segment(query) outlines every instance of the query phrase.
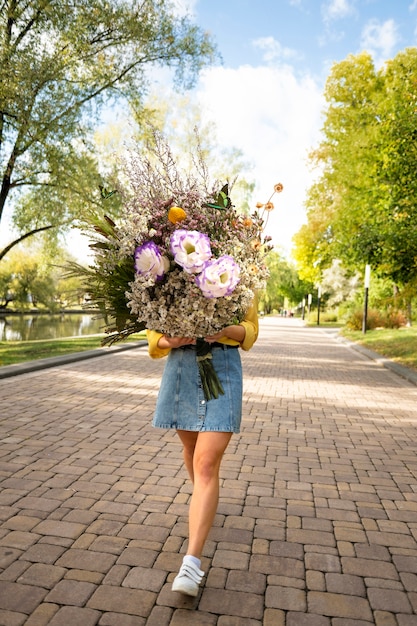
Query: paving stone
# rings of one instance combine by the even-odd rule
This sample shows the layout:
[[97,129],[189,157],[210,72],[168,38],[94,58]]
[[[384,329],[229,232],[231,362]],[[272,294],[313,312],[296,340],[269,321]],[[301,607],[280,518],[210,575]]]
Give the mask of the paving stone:
[[156,594],[148,591],[108,586],[103,585],[97,588],[96,590],[88,601],[87,606],[90,608],[105,612],[106,611],[140,616],[145,618],[150,614],[155,602]]
[[170,622],[166,622],[171,626],[197,626],[197,620],[198,622],[198,626],[215,626],[218,624],[218,620],[217,616],[211,613],[205,613],[199,610],[198,613],[198,618],[194,611],[186,610],[182,609],[178,609],[173,612]]
[[308,553],[305,557],[305,563],[306,569],[311,570],[316,570],[324,572],[341,572],[341,566],[339,557],[330,554],[326,554]]
[[84,606],[90,597],[96,589],[96,585],[91,583],[72,580],[60,580],[50,592],[45,599],[48,602],[60,605],[65,605]]
[[264,612],[263,626],[285,626],[285,618],[286,612],[275,609],[270,609],[266,608]]
[[356,575],[364,577],[368,576],[371,577],[378,577],[382,579],[391,579],[395,580],[398,579],[398,574],[397,570],[392,563],[388,563],[385,561],[378,561],[374,559],[365,559],[344,557],[340,560],[342,561],[342,569],[343,573]]
[[263,597],[257,594],[214,589],[207,589],[206,587],[203,591],[199,605],[199,610],[205,611],[216,614],[244,617],[245,618],[262,619],[264,603]]
[[95,585],[98,585],[102,583],[104,578],[104,574],[97,572],[93,572],[86,570],[69,569],[65,577],[66,579],[71,580],[76,580],[82,582],[86,582],[91,583]]
[[286,626],[330,626],[331,623],[329,618],[325,616],[318,615],[314,615],[310,613],[303,613],[288,611],[286,619]]
[[361,619],[351,619],[343,617],[335,617],[332,621],[332,626],[369,626],[369,622]]
[[262,574],[257,574],[253,572],[233,570],[229,572],[225,586],[226,589],[258,594],[264,594],[266,586],[266,576]]
[[21,626],[26,623],[27,615],[21,613],[8,611],[4,611],[0,609],[0,623],[3,626]]
[[250,618],[246,619],[241,617],[229,616],[220,616],[217,622],[217,626],[262,626],[263,622],[259,620],[250,619]]
[[[99,626],[145,626],[150,624],[149,620],[145,620],[145,618],[140,618],[137,616],[130,615],[126,615],[119,613],[115,613],[110,612],[103,614],[99,621]],[[164,621],[158,623],[161,624],[168,623],[170,622]]]
[[265,574],[286,575],[289,571],[293,577],[300,578],[304,578],[304,564],[301,560],[281,557],[259,555],[253,555],[250,560],[249,570]]
[[130,569],[122,583],[125,587],[148,590],[150,591],[159,592],[162,588],[166,580],[167,575],[166,571],[160,570],[153,568],[152,569],[141,567],[135,567]]
[[67,570],[64,568],[52,565],[39,563],[35,563],[23,572],[19,577],[16,582],[42,587],[50,589],[60,581],[65,575]]
[[308,544],[326,546],[335,546],[336,542],[333,533],[329,532],[325,532],[309,530],[297,529],[289,529],[287,532],[287,541],[294,542],[304,544]]
[[250,556],[251,555],[235,551],[217,549],[213,559],[213,566],[218,567],[228,568],[229,569],[246,570],[248,567]]
[[4,536],[0,541],[0,546],[15,548],[21,550],[25,550],[32,545],[38,541],[39,535],[29,532],[15,531],[11,531]]
[[25,622],[25,626],[45,626],[49,625],[52,618],[56,614],[60,607],[57,605],[46,603],[42,603],[35,609]]
[[307,599],[308,603],[308,611],[316,614],[333,617],[340,617],[354,619],[364,619],[368,621],[372,621],[372,613],[367,599],[347,595],[324,592],[309,591]]
[[307,589],[311,590],[320,591],[326,591],[326,585],[325,576],[323,572],[308,570],[306,572],[306,585]]
[[398,623],[394,614],[388,612],[382,611],[374,611],[374,619],[376,626],[398,626]]
[[[161,626],[167,624],[171,624],[171,622],[173,611],[170,607],[154,606],[151,613],[146,621],[146,626]],[[117,622],[114,626],[118,626]],[[135,622],[132,626],[136,626]]]
[[31,565],[30,563],[25,561],[20,560],[13,562],[0,573],[0,580],[6,580],[11,582],[15,582]]
[[392,558],[394,564],[398,571],[412,573],[417,574],[417,559],[412,556],[394,555]]
[[410,591],[417,592],[417,575],[412,573],[400,573],[400,578],[403,585],[406,591]]
[[369,602],[373,610],[377,610],[388,611],[394,613],[413,613],[412,607],[406,593],[402,591],[385,589],[369,588],[368,591],[368,596]]
[[362,577],[345,574],[331,573],[327,573],[325,576],[326,587],[328,592],[338,593],[356,596],[366,597],[366,589]]
[[60,537],[65,537],[75,539],[83,533],[85,529],[85,525],[80,523],[48,520],[41,521],[35,528],[34,532],[44,535],[54,535]]
[[398,614],[397,616],[398,626],[416,626],[417,624],[417,615],[408,615]]
[[307,610],[306,593],[304,590],[287,587],[268,585],[266,590],[265,599],[265,605],[269,608],[276,608],[287,611],[297,611],[302,612]]
[[0,610],[15,611],[29,615],[33,612],[36,608],[43,600],[48,593],[47,589],[31,585],[14,583],[3,581],[0,586]]
[[60,608],[50,621],[48,626],[81,626],[94,626],[99,623],[100,616],[100,612],[85,608],[74,607],[64,607]]
[[56,562],[56,564],[66,568],[83,569],[95,572],[106,573],[112,566],[115,562],[117,557],[115,555],[107,554],[88,550],[68,549]]

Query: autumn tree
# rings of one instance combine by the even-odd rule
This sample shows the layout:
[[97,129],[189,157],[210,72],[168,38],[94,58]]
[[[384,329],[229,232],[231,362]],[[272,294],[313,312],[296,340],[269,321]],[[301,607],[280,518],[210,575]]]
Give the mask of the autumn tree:
[[[187,16],[178,16],[169,0],[87,0],[68,1],[36,0],[29,3],[22,0],[0,0],[0,221],[8,204],[13,206],[13,223],[21,234],[18,241],[38,231],[53,229],[55,234],[64,229],[91,202],[99,201],[97,165],[88,140],[103,105],[125,99],[136,112],[140,112],[153,67],[168,66],[175,71],[176,85],[191,86],[200,68],[213,60],[214,48],[208,35],[195,26]],[[7,246],[0,254],[1,259],[11,246]]]

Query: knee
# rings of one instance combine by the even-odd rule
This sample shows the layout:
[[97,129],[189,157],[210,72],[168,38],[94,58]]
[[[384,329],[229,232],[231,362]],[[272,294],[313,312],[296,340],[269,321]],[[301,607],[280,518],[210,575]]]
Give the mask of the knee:
[[195,475],[199,477],[202,481],[206,482],[210,482],[210,480],[218,476],[219,466],[219,460],[211,455],[205,455],[194,460],[194,471]]

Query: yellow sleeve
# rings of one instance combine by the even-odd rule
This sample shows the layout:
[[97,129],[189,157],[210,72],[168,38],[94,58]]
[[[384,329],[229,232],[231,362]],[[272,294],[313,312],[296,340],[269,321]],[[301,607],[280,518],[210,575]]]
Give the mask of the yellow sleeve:
[[246,351],[252,348],[257,339],[259,330],[258,319],[258,302],[256,297],[255,297],[244,319],[240,324],[245,328],[245,337],[241,344],[241,348]]
[[170,351],[170,348],[162,349],[157,346],[159,339],[163,334],[153,330],[146,330],[147,337],[148,343],[148,350],[150,357],[155,359],[160,358],[167,356]]

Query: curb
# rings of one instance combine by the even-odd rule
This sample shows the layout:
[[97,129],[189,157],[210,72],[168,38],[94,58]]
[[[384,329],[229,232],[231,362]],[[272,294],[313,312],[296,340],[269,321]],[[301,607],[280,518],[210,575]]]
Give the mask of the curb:
[[83,351],[57,357],[45,358],[8,366],[0,367],[0,379],[8,378],[22,374],[33,372],[49,368],[72,363],[102,356],[107,356],[115,352],[119,352],[145,346],[147,345],[147,341],[140,341],[118,346],[112,346]]
[[[369,349],[350,341],[339,334],[336,335],[336,340],[357,352],[358,352],[367,358],[376,362],[387,369],[392,371],[409,382],[417,386],[417,372],[405,366],[399,364]],[[331,331],[323,329],[327,333],[331,334]]]

